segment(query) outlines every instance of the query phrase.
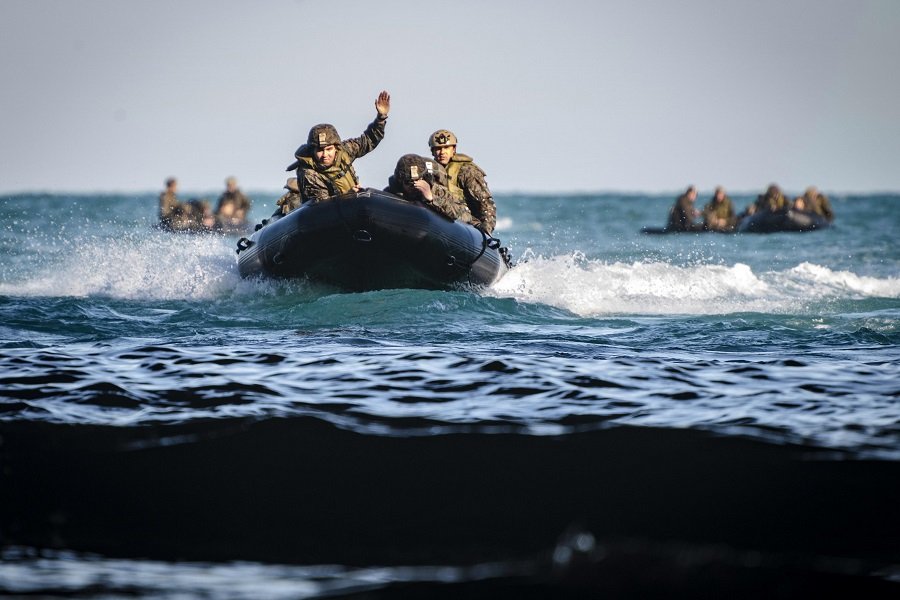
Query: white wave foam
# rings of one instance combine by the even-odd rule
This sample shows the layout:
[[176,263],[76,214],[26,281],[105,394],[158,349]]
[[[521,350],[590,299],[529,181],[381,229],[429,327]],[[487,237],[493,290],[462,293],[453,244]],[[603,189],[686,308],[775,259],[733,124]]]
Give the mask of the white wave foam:
[[856,275],[846,271],[836,272],[818,265],[803,263],[789,270],[756,274],[747,264],[678,266],[662,262],[608,263],[587,260],[579,254],[549,258],[531,258],[519,264],[492,288],[491,294],[555,306],[583,316],[610,314],[724,314],[739,312],[766,312],[792,314],[814,311],[810,303],[825,299],[879,297],[900,298],[900,278],[881,279]]
[[496,222],[494,231],[498,232],[510,230],[513,226],[513,219],[509,217],[499,217]]
[[105,296],[128,299],[211,299],[233,290],[240,282],[231,240],[219,236],[203,235],[174,235],[161,232],[150,235],[137,232],[133,235],[116,238],[82,240],[71,244],[71,251],[57,254],[37,265],[19,266],[20,270],[33,267],[33,272],[18,273],[21,283],[0,283],[0,294],[59,297]]
[[772,278],[777,282],[779,286],[806,294],[816,294],[820,297],[847,296],[858,298],[873,297],[893,298],[900,297],[900,278],[893,277],[882,279],[865,276],[860,276],[848,271],[833,271],[829,268],[810,263],[804,262],[786,272],[773,274]]
[[[771,312],[793,314],[817,311],[814,303],[832,299],[900,298],[900,278],[868,277],[804,262],[788,270],[756,273],[747,264],[679,266],[663,262],[605,263],[576,254],[549,258],[527,256],[488,292],[493,295],[556,306],[584,316],[608,314],[721,314],[740,312]],[[73,242],[61,237],[40,242],[42,250],[14,268],[15,283],[0,282],[0,294],[58,297],[104,296],[125,299],[176,300],[210,300],[230,296],[250,296],[278,294],[282,286],[239,278],[232,239],[213,235],[177,235],[143,230],[116,237],[87,237]]]

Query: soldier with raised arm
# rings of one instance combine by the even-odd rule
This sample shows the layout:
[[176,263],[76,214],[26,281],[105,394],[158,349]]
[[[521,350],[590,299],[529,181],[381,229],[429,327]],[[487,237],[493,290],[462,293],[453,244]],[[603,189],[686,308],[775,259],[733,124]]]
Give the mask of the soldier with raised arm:
[[371,152],[383,138],[385,133],[385,125],[390,108],[390,96],[387,91],[382,91],[375,101],[376,117],[360,137],[341,140],[335,127],[330,124],[319,124],[311,128],[308,135],[307,143],[299,147],[295,153],[296,161],[286,169],[290,171],[296,169],[298,187],[303,202],[310,201],[318,202],[339,194],[359,190],[359,180],[352,163],[358,158]]

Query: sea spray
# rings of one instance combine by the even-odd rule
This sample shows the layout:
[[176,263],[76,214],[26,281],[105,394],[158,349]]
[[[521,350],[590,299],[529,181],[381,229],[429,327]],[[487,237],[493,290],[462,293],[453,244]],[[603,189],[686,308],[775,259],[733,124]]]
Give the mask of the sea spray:
[[858,298],[900,298],[900,278],[861,277],[845,272],[835,272],[826,267],[804,263],[783,271],[766,271],[755,273],[749,265],[740,263],[729,266],[704,264],[685,266],[662,262],[607,263],[603,261],[586,259],[582,253],[548,258],[532,257],[519,263],[506,277],[493,287],[491,293],[515,298],[522,301],[543,303],[565,309],[582,316],[595,316],[620,314],[675,315],[727,314],[749,312],[793,314],[799,312],[809,314],[821,311],[824,301],[849,293]]

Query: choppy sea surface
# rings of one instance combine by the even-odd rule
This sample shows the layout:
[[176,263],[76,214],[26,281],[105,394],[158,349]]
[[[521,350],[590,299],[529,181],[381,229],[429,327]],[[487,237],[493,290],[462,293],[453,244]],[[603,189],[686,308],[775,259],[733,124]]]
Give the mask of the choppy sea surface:
[[[396,597],[639,597],[642,592],[701,597],[723,589],[740,598],[769,592],[895,594],[900,578],[900,194],[831,196],[837,220],[831,229],[807,233],[642,235],[641,226],[662,225],[675,194],[499,195],[497,234],[518,264],[491,289],[443,291],[401,290],[347,293],[305,281],[241,280],[236,267],[235,236],[174,234],[156,230],[156,195],[22,195],[0,196],[0,454],[2,483],[0,594],[55,597],[391,598]],[[277,193],[252,193],[256,222],[271,214]],[[732,196],[742,208],[752,195]]]

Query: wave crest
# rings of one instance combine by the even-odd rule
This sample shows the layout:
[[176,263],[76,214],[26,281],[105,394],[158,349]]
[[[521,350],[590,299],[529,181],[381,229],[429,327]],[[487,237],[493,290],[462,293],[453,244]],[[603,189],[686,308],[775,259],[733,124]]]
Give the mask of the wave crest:
[[581,253],[548,258],[530,257],[518,265],[493,287],[492,293],[528,302],[539,302],[568,310],[582,316],[609,314],[724,314],[740,312],[771,312],[791,314],[816,311],[815,301],[863,297],[900,298],[900,278],[866,277],[805,262],[787,270],[756,273],[746,264],[738,263],[731,266],[702,264],[682,266],[661,262],[608,263],[586,259]]

